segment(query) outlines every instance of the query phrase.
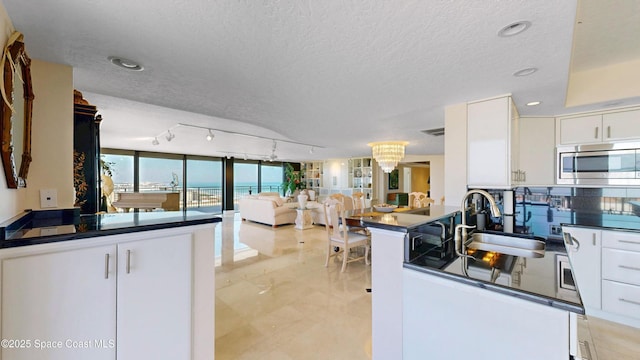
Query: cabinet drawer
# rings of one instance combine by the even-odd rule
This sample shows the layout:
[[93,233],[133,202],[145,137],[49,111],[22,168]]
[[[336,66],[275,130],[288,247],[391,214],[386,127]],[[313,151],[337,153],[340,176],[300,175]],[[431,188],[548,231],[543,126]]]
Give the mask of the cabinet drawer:
[[606,248],[604,248],[602,254],[602,275],[603,279],[612,280],[635,285],[640,285],[640,252],[636,252]]
[[602,283],[602,309],[605,311],[622,315],[634,318],[640,318],[640,286],[629,285],[611,281],[603,280]]
[[627,250],[636,251],[640,252],[640,234],[636,233],[629,232],[607,231],[602,231],[602,246],[607,248],[611,248],[623,250]]

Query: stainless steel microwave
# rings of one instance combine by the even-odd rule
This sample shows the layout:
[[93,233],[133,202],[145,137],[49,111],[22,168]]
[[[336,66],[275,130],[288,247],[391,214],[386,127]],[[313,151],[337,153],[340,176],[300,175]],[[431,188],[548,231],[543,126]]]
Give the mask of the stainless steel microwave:
[[616,143],[570,146],[557,147],[557,184],[591,185],[640,185],[640,143]]

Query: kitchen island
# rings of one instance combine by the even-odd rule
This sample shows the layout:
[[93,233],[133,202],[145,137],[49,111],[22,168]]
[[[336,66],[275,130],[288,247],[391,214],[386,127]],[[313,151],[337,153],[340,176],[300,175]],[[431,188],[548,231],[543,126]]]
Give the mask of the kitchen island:
[[563,244],[548,243],[543,257],[527,258],[475,250],[468,253],[477,260],[469,260],[466,273],[462,269],[462,262],[452,249],[452,229],[458,222],[458,208],[433,207],[433,214],[421,217],[411,214],[406,217],[399,214],[394,218],[362,220],[372,234],[372,354],[374,359],[401,358],[407,359],[492,358],[547,359],[566,359],[577,355],[577,323],[579,314],[585,313],[577,291],[559,287],[559,260],[567,258]]
[[441,226],[434,223],[438,221],[444,224],[446,233],[451,233],[451,227],[459,216],[459,208],[439,205],[434,205],[428,208],[413,209],[408,211],[372,215],[359,217],[362,226],[366,226],[371,233],[372,291],[372,354],[374,359],[402,359],[402,302],[403,282],[402,277],[405,254],[405,243],[409,238],[409,234],[419,229],[423,232],[441,232]]
[[135,359],[150,358],[159,359],[214,358],[214,307],[215,301],[214,228],[221,218],[196,211],[85,215],[80,216],[75,209],[29,212],[0,225],[2,239],[0,251],[1,274],[1,318],[2,338],[13,341],[1,349],[2,358],[21,359]]

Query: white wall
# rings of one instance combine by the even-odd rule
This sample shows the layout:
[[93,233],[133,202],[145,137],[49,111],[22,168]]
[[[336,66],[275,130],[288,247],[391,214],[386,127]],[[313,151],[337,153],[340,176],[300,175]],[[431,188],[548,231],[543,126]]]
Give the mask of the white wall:
[[[444,185],[445,205],[455,206],[459,206],[466,191],[467,187],[467,133],[466,129],[467,109],[467,103],[463,103],[445,107],[445,135],[444,168]],[[434,186],[432,181],[432,187]]]
[[[430,170],[430,195],[436,204],[440,204],[442,196],[445,196],[445,155],[407,155],[403,161],[407,163],[414,162],[429,162]],[[404,189],[403,183],[404,181],[404,176],[403,171],[399,172],[400,180],[399,178],[401,189],[391,191],[386,189],[386,192],[409,192]],[[403,167],[403,164],[399,164],[399,167]],[[385,175],[385,183],[386,181],[386,173]]]
[[[0,168],[0,222],[5,221],[21,213],[26,209],[39,209],[39,188],[58,188],[58,204],[60,208],[72,207],[73,203],[73,160],[72,156],[73,138],[73,83],[72,70],[69,66],[48,63],[42,61],[32,60],[32,80],[35,97],[33,106],[32,147],[32,153],[33,161],[30,166],[26,189],[8,189],[6,184],[4,171]],[[4,6],[0,2],[0,42],[4,45],[14,28]],[[27,54],[29,50],[29,38],[25,35]]]
[[[348,159],[329,159],[324,162],[323,169],[323,184],[325,188],[332,189],[343,189],[349,187],[348,180]],[[335,177],[336,182],[334,185],[334,178]]]
[[33,159],[28,176],[27,198],[26,207],[33,209],[40,209],[39,189],[56,189],[58,197],[58,208],[68,208],[73,207],[74,200],[73,177],[73,75],[71,66],[50,63],[33,59],[31,68],[35,98],[33,112],[32,151]]
[[584,71],[572,73],[569,82],[565,105],[569,107],[597,103],[640,96],[640,60],[636,60]]

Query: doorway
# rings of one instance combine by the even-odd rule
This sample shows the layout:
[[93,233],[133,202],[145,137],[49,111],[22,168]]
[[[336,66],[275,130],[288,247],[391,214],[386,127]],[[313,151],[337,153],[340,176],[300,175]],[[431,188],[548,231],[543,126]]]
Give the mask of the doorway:
[[403,169],[403,192],[409,193],[412,192],[412,171],[411,167],[406,167],[406,165]]

